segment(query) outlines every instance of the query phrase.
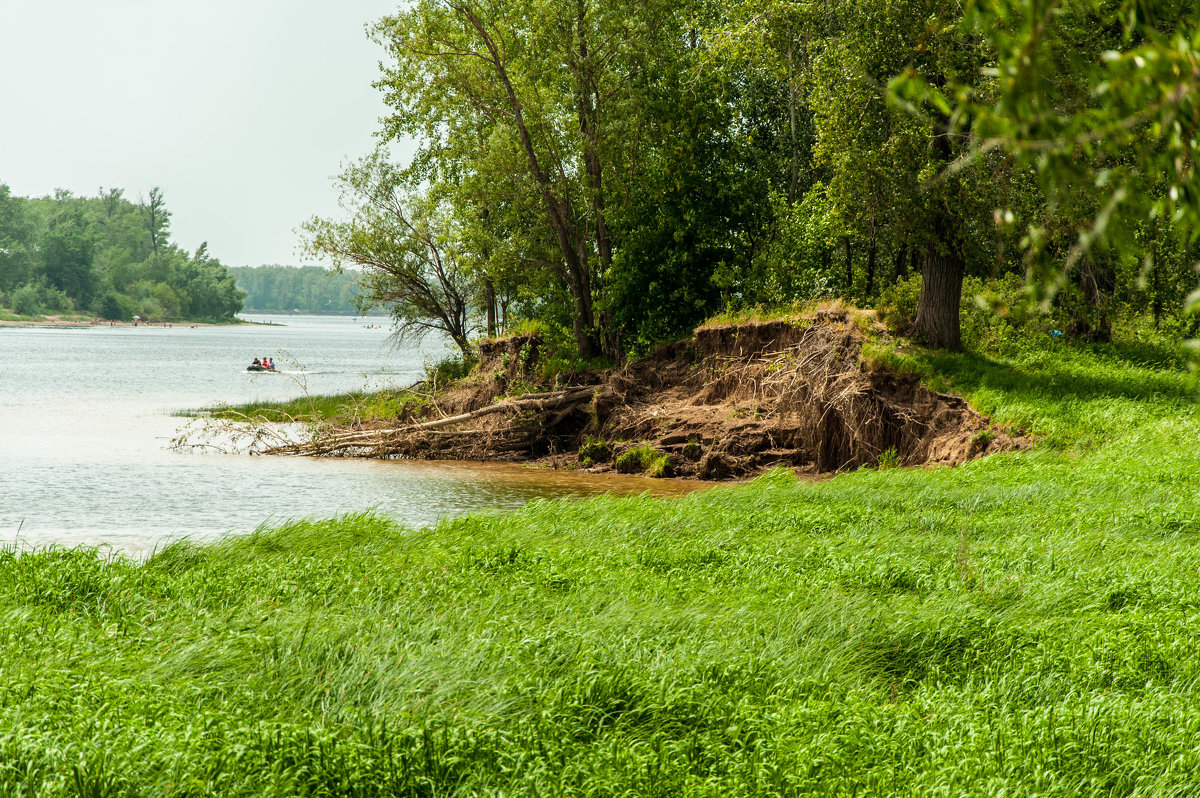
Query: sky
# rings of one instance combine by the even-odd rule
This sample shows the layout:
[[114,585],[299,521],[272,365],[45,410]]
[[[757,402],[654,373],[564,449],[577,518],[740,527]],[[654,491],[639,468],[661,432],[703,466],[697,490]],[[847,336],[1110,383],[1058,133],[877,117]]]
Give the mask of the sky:
[[[102,188],[120,187],[133,202],[160,186],[172,216],[171,237],[190,252],[207,240],[210,253],[228,266],[302,263],[297,227],[312,215],[340,217],[332,179],[344,163],[370,153],[385,109],[380,92],[372,87],[386,53],[366,36],[365,25],[397,9],[397,0],[45,0],[0,0],[0,179],[17,196],[44,196],[60,188],[92,197]],[[402,158],[411,144],[393,149]]]

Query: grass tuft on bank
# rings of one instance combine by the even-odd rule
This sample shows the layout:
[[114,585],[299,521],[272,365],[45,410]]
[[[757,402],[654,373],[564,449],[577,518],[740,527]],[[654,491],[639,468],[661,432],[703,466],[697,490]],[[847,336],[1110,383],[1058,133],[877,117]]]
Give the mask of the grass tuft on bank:
[[211,545],[175,542],[141,565],[86,549],[1,553],[0,795],[714,795],[893,794],[1193,795],[1200,791],[1200,635],[1200,415],[1193,375],[1169,362],[1116,350],[1030,348],[1009,356],[899,352],[997,418],[1047,436],[1035,451],[984,458],[950,470],[865,469],[812,485],[778,471],[751,483],[668,500],[644,497],[536,502],[515,513],[483,513],[412,531],[371,513],[264,528]]

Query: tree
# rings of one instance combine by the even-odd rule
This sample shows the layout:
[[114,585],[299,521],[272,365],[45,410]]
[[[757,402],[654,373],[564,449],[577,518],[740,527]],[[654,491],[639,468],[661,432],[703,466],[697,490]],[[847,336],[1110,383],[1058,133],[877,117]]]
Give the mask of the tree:
[[169,238],[169,227],[171,212],[167,210],[161,188],[156,186],[150,189],[148,200],[143,200],[140,204],[146,231],[149,237],[151,252],[158,255],[160,246]]
[[10,291],[28,282],[32,276],[35,261],[34,230],[23,200],[11,196],[10,187],[0,182],[0,291]]
[[69,197],[61,196],[59,207],[47,231],[41,236],[38,247],[41,260],[41,272],[48,285],[61,291],[79,307],[86,307],[92,300],[96,283],[96,276],[93,270],[94,242],[80,208],[69,201]]
[[476,293],[456,235],[452,209],[406,191],[402,173],[389,162],[385,151],[380,151],[345,170],[339,178],[342,207],[350,214],[350,221],[336,221],[314,218],[304,224],[307,251],[314,255],[330,257],[338,270],[350,264],[362,267],[363,311],[373,306],[388,307],[396,323],[398,338],[419,337],[432,330],[448,335],[466,356],[470,356],[470,337],[478,328],[478,314],[469,299]]
[[612,355],[615,341],[605,333],[609,323],[600,314],[617,243],[612,221],[628,195],[620,189],[637,181],[640,170],[637,132],[641,122],[638,107],[630,102],[632,86],[654,54],[679,46],[683,34],[670,2],[599,2],[591,0],[535,5],[506,0],[420,0],[406,10],[379,22],[374,33],[395,59],[380,82],[394,111],[385,130],[389,136],[412,135],[424,137],[427,155],[446,151],[463,158],[471,141],[479,142],[486,151],[475,150],[474,166],[483,166],[490,145],[516,147],[523,178],[510,184],[537,197],[541,222],[555,244],[555,257],[543,264],[565,285],[572,302],[572,330],[581,355],[590,359],[605,349]]
[[[1200,181],[1195,162],[1195,143],[1200,136],[1200,46],[1195,34],[1200,15],[1194,4],[1157,0],[1002,0],[971,3],[960,27],[964,34],[985,42],[993,57],[989,71],[995,77],[985,92],[961,75],[940,85],[912,72],[894,84],[899,92],[941,110],[948,135],[970,143],[942,172],[951,175],[999,152],[1034,174],[1052,213],[1022,220],[1009,209],[999,208],[997,214],[1027,225],[1024,237],[1030,285],[1046,304],[1076,274],[1095,274],[1087,260],[1106,251],[1146,262],[1143,272],[1153,274],[1157,236],[1152,236],[1149,257],[1140,231],[1166,222],[1184,241],[1194,241],[1200,230]],[[1200,310],[1200,290],[1188,297],[1187,310]]]
[[[802,281],[806,286],[837,286],[849,298],[871,295],[888,249],[894,263],[918,251],[924,278],[917,322],[918,331],[932,346],[957,347],[961,339],[958,318],[962,281],[991,225],[989,164],[947,175],[946,169],[968,145],[967,138],[948,128],[949,118],[939,107],[894,101],[886,86],[897,74],[907,70],[935,86],[957,78],[983,83],[985,54],[977,41],[960,30],[961,5],[951,0],[904,0],[886,3],[864,0],[830,3],[751,0],[735,9],[725,34],[747,73],[755,62],[742,53],[766,50],[765,60],[776,79],[776,106],[787,111],[774,118],[779,152],[776,193],[787,201],[773,206],[772,224],[753,279],[761,286],[797,285],[783,273],[818,275]],[[779,259],[788,249],[809,261],[801,267]],[[834,273],[832,248],[843,250],[842,269]],[[857,264],[863,265],[866,279],[859,282]],[[825,241],[811,240],[818,231]]]
[[330,313],[350,315],[356,312],[356,298],[358,294],[357,278],[358,272],[339,272],[320,266],[293,267],[289,266],[269,265],[256,267],[232,267],[227,270],[235,277],[239,288],[247,293],[245,304],[248,309],[270,312],[284,312],[297,309],[313,313]]

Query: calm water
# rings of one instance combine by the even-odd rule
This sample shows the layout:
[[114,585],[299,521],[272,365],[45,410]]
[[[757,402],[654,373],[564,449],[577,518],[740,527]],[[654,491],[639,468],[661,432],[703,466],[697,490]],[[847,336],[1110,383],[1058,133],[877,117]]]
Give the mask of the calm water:
[[[176,537],[208,538],[296,518],[323,517],[374,508],[414,527],[475,509],[514,507],[534,498],[602,492],[671,488],[660,481],[561,474],[507,465],[413,463],[331,459],[278,458],[172,452],[169,444],[186,420],[170,415],[173,411],[219,403],[274,399],[410,384],[421,377],[425,360],[447,354],[439,345],[398,350],[389,343],[386,329],[374,329],[359,319],[303,316],[275,317],[251,315],[250,320],[275,322],[271,326],[189,327],[0,328],[0,545],[102,544],[140,555]],[[294,374],[252,374],[243,370],[254,356],[269,355]]]

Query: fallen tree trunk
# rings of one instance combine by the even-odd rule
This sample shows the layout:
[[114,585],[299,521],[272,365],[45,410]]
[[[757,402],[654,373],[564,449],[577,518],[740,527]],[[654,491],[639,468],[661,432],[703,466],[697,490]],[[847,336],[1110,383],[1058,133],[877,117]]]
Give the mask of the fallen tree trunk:
[[420,423],[408,428],[412,431],[421,430],[430,430],[471,420],[487,415],[508,410],[522,410],[526,409],[547,410],[556,408],[569,403],[577,403],[589,399],[600,390],[602,386],[590,386],[586,388],[535,394],[528,394],[501,402],[467,413],[427,422]]
[[[419,434],[460,435],[486,434],[471,431],[453,432],[438,432],[441,428],[466,422],[499,412],[532,410],[540,412],[566,407],[571,411],[600,392],[604,386],[589,386],[562,390],[521,395],[466,413],[396,428],[338,433],[322,436],[310,441],[285,444],[266,448],[260,453],[275,455],[325,455],[352,449],[364,449],[377,450],[410,436]],[[556,417],[553,423],[562,420]]]

